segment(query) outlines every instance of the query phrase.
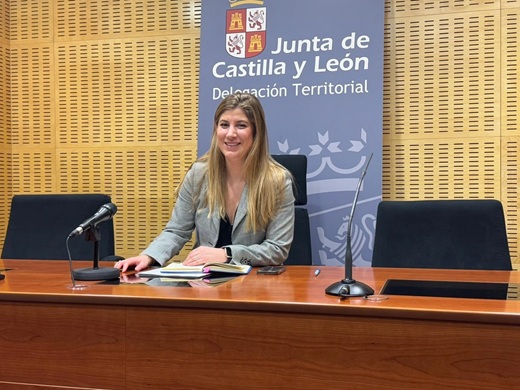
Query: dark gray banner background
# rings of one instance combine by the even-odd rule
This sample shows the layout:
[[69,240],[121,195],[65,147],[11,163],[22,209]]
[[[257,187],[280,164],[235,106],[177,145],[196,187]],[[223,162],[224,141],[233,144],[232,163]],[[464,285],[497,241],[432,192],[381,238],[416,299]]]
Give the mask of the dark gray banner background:
[[[360,194],[352,229],[352,241],[355,267],[370,265],[377,205],[381,198],[382,104],[384,0],[268,0],[262,1],[202,0],[201,59],[199,101],[199,156],[208,150],[212,129],[213,114],[221,99],[236,91],[250,91],[260,98],[266,112],[271,154],[304,154],[308,156],[308,208],[310,214],[314,264],[329,265],[344,265],[346,229],[356,186],[363,167],[372,152],[373,157]],[[265,36],[257,35],[254,46],[230,29],[228,12],[232,12],[235,21],[243,14],[242,24],[251,28],[251,35],[261,31]],[[249,53],[250,57],[244,58],[249,47],[255,51]]]

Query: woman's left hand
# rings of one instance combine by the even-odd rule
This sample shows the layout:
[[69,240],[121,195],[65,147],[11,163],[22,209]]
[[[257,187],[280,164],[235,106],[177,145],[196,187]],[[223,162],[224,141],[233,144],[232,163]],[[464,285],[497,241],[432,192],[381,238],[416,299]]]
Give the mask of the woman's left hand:
[[201,246],[191,251],[183,262],[184,265],[189,266],[204,265],[202,264],[213,262],[220,262],[224,263],[228,261],[224,248],[219,248],[207,247]]

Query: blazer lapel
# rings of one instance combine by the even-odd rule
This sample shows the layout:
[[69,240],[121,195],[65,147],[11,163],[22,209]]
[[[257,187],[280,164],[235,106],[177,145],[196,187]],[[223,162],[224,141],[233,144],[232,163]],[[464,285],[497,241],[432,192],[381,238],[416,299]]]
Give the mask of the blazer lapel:
[[244,187],[240,200],[235,217],[234,223],[233,226],[233,232],[234,232],[236,228],[245,218],[247,214],[247,196],[248,190],[247,183]]

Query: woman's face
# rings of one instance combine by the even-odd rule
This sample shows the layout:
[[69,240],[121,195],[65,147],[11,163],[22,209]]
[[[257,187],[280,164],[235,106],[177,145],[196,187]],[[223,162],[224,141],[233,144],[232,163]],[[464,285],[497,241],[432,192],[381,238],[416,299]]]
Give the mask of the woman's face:
[[245,114],[240,108],[224,111],[217,123],[216,133],[217,139],[217,144],[219,148],[228,162],[235,161],[239,161],[244,162],[253,144],[253,126]]

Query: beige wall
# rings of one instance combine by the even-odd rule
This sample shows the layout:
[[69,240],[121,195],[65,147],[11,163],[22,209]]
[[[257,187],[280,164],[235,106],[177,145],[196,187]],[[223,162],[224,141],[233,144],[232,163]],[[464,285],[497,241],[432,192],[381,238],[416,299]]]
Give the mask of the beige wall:
[[10,53],[9,48],[10,44],[9,39],[9,0],[0,0],[0,246],[3,245],[3,241],[8,217],[10,197],[12,193],[11,148],[11,131],[10,78]]
[[[3,239],[10,198],[15,193],[103,192],[110,194],[120,210],[115,219],[117,253],[125,256],[139,253],[160,230],[169,217],[177,184],[196,155],[199,34],[200,30],[200,1],[191,0],[120,1],[97,0],[85,1],[46,0],[16,1],[0,0],[0,91],[3,97],[0,107],[0,178],[4,189],[0,195],[0,243]],[[519,200],[518,196],[519,172],[518,86],[520,1],[452,1],[386,0],[385,7],[383,197],[389,199],[495,198],[503,202],[506,212],[509,241],[514,262],[518,265]]]
[[488,198],[501,199],[505,209],[509,243],[513,261],[518,268],[519,198],[519,167],[520,141],[518,96],[520,91],[518,76],[520,59],[519,29],[520,1],[397,1],[386,1],[384,95],[383,197],[387,199]]

